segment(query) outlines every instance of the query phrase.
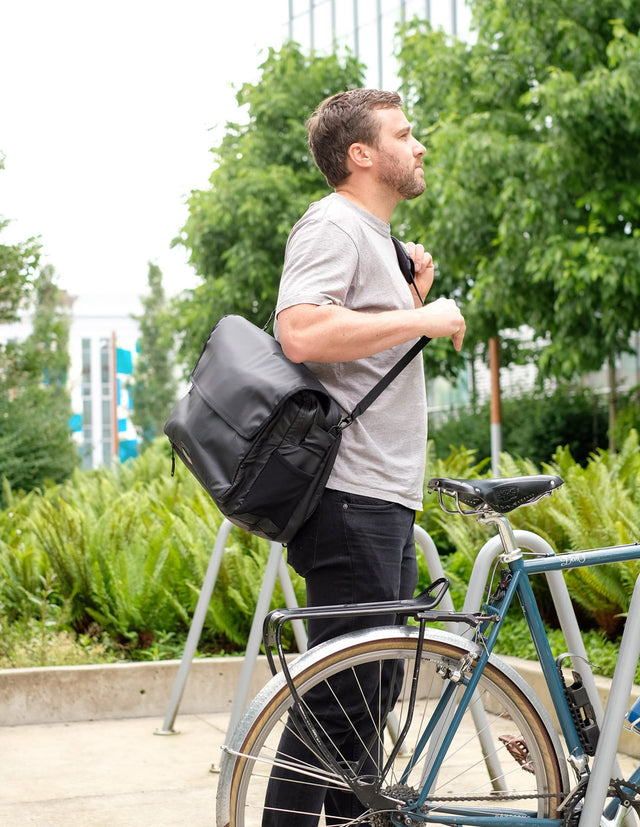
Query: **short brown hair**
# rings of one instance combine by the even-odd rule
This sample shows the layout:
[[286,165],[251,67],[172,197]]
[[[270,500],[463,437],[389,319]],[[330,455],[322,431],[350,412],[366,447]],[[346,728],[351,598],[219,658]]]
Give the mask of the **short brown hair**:
[[372,89],[363,89],[359,88],[337,93],[321,102],[306,124],[309,136],[309,145],[316,164],[325,177],[330,187],[336,187],[350,175],[346,162],[349,147],[354,143],[360,142],[376,147],[379,134],[379,123],[372,113],[377,109],[402,108],[402,100],[396,92],[388,92]]

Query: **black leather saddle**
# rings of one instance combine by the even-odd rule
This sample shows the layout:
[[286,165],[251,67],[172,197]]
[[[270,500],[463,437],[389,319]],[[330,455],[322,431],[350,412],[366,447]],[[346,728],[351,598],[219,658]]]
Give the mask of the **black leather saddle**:
[[460,511],[460,502],[474,513],[490,510],[502,514],[507,513],[520,506],[533,504],[545,496],[549,496],[563,484],[563,479],[555,475],[533,475],[520,477],[474,480],[439,478],[431,478],[427,484],[427,490],[438,493],[441,504],[447,510],[442,501],[442,496],[448,496],[454,499]]

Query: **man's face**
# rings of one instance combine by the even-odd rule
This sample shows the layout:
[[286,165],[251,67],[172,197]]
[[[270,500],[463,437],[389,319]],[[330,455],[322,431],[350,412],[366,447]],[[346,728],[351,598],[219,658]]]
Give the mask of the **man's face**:
[[422,165],[422,158],[426,151],[425,147],[412,135],[411,126],[401,109],[394,108],[377,110],[380,128],[377,146],[373,148],[377,171],[377,179],[380,184],[392,189],[403,199],[412,199],[422,194],[426,187]]

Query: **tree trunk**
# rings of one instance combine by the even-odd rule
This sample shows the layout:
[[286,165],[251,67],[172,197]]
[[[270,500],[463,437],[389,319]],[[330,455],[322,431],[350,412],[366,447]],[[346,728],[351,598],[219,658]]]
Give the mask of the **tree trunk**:
[[470,362],[470,399],[472,412],[477,413],[478,405],[477,378],[475,362],[475,353],[473,353]]

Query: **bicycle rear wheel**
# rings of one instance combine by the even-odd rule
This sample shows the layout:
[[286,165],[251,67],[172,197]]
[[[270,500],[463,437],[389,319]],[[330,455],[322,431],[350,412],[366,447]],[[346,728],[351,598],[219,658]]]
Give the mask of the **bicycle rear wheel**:
[[[298,693],[322,737],[323,745],[338,759],[356,766],[352,755],[343,756],[344,742],[358,743],[361,755],[367,757],[360,771],[403,806],[416,801],[434,753],[428,744],[410,769],[406,768],[445,688],[456,680],[456,672],[473,645],[460,637],[429,629],[423,646],[419,681],[412,722],[399,754],[381,775],[395,740],[389,732],[400,733],[409,715],[409,692],[417,646],[416,628],[391,627],[354,633],[322,645],[298,658],[291,670]],[[474,817],[494,815],[505,825],[510,816],[552,817],[567,788],[565,764],[553,724],[532,691],[511,668],[492,656],[480,680],[473,702],[464,716],[420,812],[426,823],[474,825]],[[260,693],[239,725],[223,759],[217,798],[217,827],[253,827],[268,819],[274,824],[325,824],[317,791],[345,789],[344,781],[318,751],[295,748],[287,754],[277,751],[284,733],[289,745],[301,742],[299,734],[289,715],[293,700],[282,674],[277,676]],[[404,676],[390,721],[386,722],[385,700],[378,689],[379,678],[395,665],[401,665]],[[338,694],[346,682],[358,688],[366,717],[354,720],[348,705]],[[430,744],[449,728],[451,717],[465,686],[457,684],[454,699],[441,714]],[[381,827],[391,824],[389,807],[363,808],[362,822]],[[318,691],[331,699],[331,733],[322,721],[325,712],[317,708]],[[270,774],[279,775],[281,794],[265,801]],[[333,825],[354,823],[353,816],[330,821]],[[280,823],[272,810],[282,813]]]

